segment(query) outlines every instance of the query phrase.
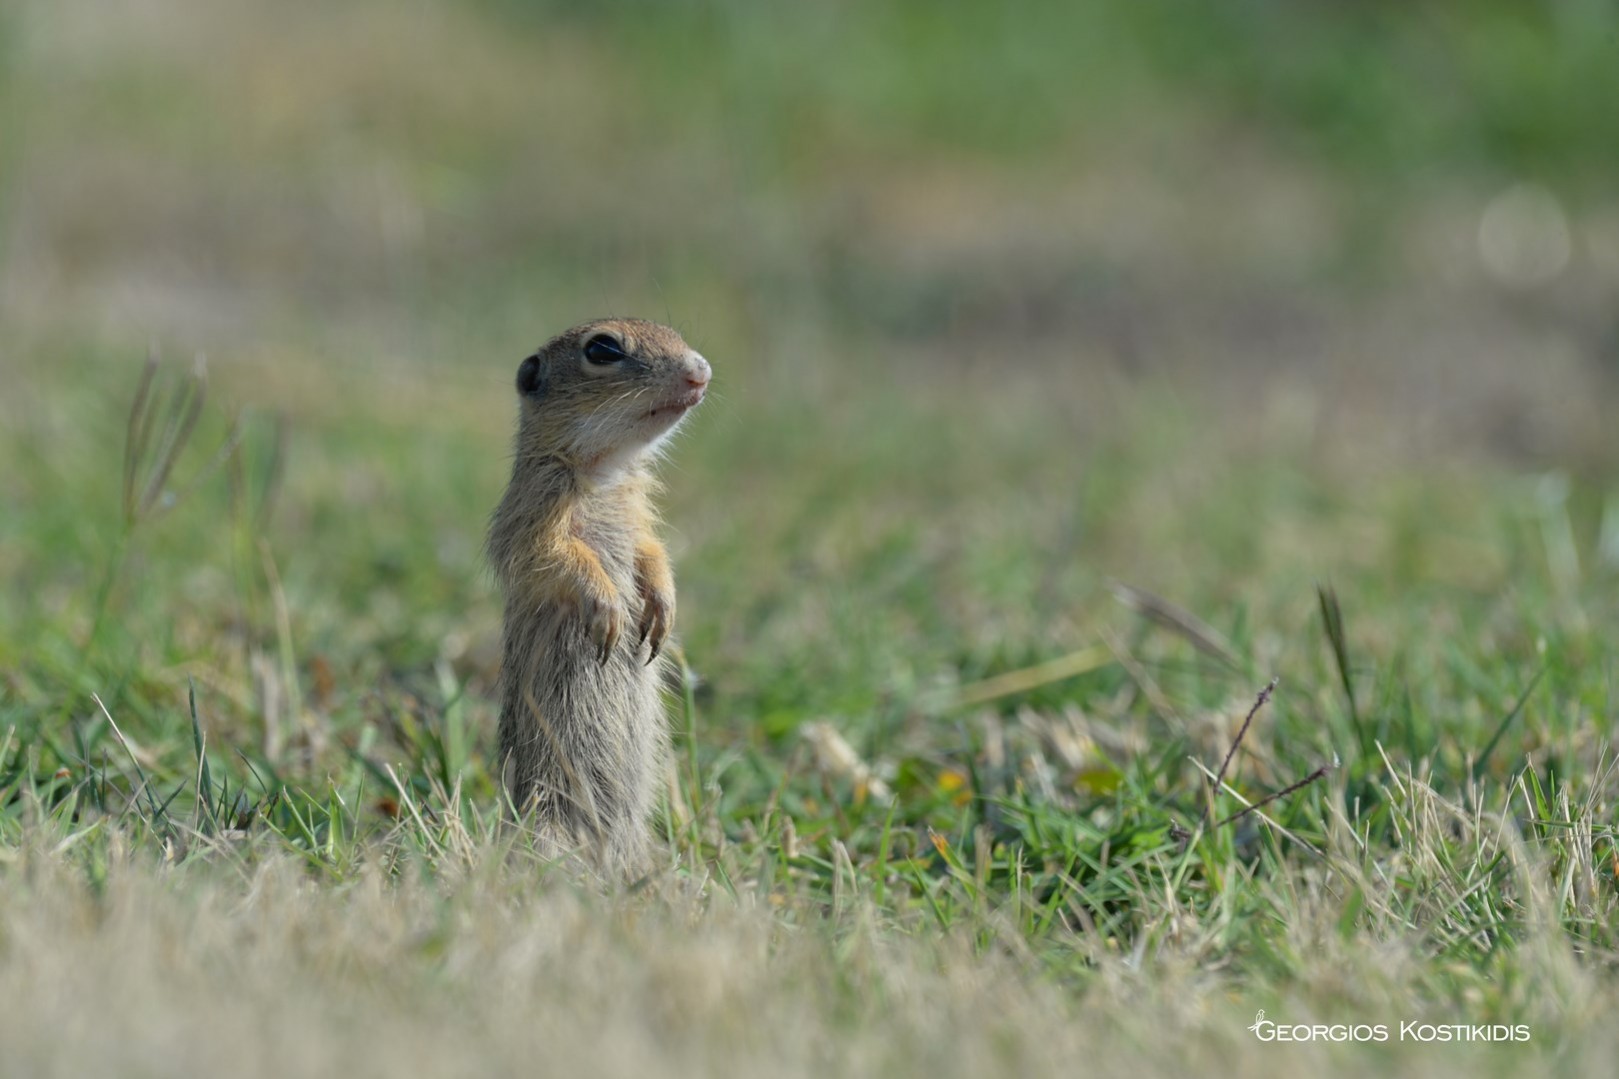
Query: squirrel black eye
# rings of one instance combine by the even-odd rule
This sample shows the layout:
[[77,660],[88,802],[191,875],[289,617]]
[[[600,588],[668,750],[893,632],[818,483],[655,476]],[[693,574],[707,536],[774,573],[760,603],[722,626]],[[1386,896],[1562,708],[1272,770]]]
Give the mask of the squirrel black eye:
[[626,358],[621,346],[613,337],[603,334],[598,334],[588,339],[582,349],[587,362],[603,366],[616,363]]
[[516,383],[519,393],[531,396],[536,394],[540,389],[540,359],[538,355],[532,355],[523,361],[518,370]]

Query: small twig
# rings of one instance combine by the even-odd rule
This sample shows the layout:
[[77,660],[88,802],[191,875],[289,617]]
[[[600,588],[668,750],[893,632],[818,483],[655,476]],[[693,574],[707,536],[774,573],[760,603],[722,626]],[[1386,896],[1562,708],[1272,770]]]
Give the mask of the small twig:
[[1279,677],[1276,677],[1259,693],[1253,706],[1249,711],[1237,733],[1216,775],[1199,822],[1199,829],[1207,824],[1210,812],[1232,761],[1258,712],[1269,700],[1279,683]]
[[1329,763],[1321,766],[1307,776],[1291,785],[1243,808],[1219,821],[1215,827],[1221,827],[1234,822],[1246,815],[1307,786],[1319,780],[1328,774],[1335,767]]
[[[1259,817],[1282,835],[1317,857],[1326,858],[1326,853],[1305,841],[1265,813],[1259,812]],[[1173,822],[1167,834],[1178,843],[1183,852],[1195,834],[1177,822]],[[1284,791],[1256,805],[1249,805],[1240,793],[1227,785],[1224,789],[1245,805],[1245,811],[1258,809],[1263,805],[1288,792]],[[1209,780],[1213,778],[1213,773],[1203,765],[1193,761]],[[1339,765],[1338,759],[1335,754],[1332,764],[1324,767],[1324,771],[1331,771]],[[1289,789],[1293,791],[1304,784],[1300,783]],[[1222,819],[1221,825],[1228,822]],[[1203,833],[1200,826],[1198,834]]]

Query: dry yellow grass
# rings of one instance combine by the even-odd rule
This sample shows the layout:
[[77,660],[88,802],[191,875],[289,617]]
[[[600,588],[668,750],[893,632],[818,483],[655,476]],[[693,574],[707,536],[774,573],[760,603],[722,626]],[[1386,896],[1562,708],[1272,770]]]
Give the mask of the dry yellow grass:
[[[381,842],[361,853],[367,864],[341,884],[316,881],[305,863],[267,843],[200,844],[177,866],[104,823],[69,835],[43,823],[23,846],[7,847],[0,873],[0,1068],[5,1075],[296,1075],[913,1076],[1058,1075],[1179,1076],[1211,1070],[1244,1076],[1363,1075],[1372,1067],[1389,1076],[1603,1074],[1618,1044],[1605,1017],[1618,1002],[1611,987],[1580,968],[1556,927],[1547,924],[1517,955],[1506,1004],[1433,998],[1444,977],[1395,935],[1345,937],[1334,879],[1312,868],[1255,886],[1286,892],[1293,907],[1280,947],[1310,954],[1294,981],[1254,994],[1229,977],[1214,954],[1220,926],[1173,918],[1130,956],[1094,950],[1094,972],[1083,991],[1040,975],[1017,932],[993,910],[948,933],[912,933],[885,922],[854,885],[834,908],[738,898],[711,880],[669,872],[632,894],[615,894],[524,857],[510,842],[453,833],[437,857],[410,853],[410,843]],[[1287,1024],[1387,1024],[1391,1044],[1266,1044],[1248,1030],[1259,1007]],[[1400,1041],[1398,1023],[1488,1023],[1527,1024],[1529,1043],[1463,1045]],[[1393,896],[1364,878],[1372,908]]]

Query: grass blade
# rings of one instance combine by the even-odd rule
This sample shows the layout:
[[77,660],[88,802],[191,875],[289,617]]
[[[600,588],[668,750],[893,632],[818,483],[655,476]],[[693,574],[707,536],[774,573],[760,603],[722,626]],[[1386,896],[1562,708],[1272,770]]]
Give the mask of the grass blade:
[[205,834],[211,833],[218,826],[218,809],[213,799],[213,784],[205,750],[205,743],[198,713],[194,679],[188,679],[190,712],[193,730],[194,748],[198,764],[197,781],[197,810],[199,822]]
[[1328,638],[1337,671],[1359,747],[1363,755],[1369,750],[1353,685],[1347,640],[1341,607],[1333,586],[1317,584],[1317,592],[1322,622]]
[[1490,757],[1509,727],[1522,712],[1529,698],[1544,676],[1547,668],[1543,665],[1536,673],[1511,708],[1498,725],[1475,761],[1471,774],[1472,779],[1476,784],[1483,775]]

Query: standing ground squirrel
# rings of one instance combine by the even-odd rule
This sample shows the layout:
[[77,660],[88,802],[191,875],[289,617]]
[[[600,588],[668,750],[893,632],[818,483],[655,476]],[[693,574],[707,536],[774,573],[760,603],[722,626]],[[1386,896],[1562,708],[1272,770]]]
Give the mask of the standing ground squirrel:
[[522,362],[516,376],[520,407],[512,478],[491,523],[487,550],[505,597],[500,754],[506,789],[519,812],[529,816],[549,848],[580,852],[605,872],[634,872],[646,863],[651,808],[667,741],[658,658],[672,626],[676,604],[669,557],[654,531],[652,462],[658,446],[703,398],[711,375],[710,364],[670,328],[641,320],[611,319],[582,324],[556,337]]

